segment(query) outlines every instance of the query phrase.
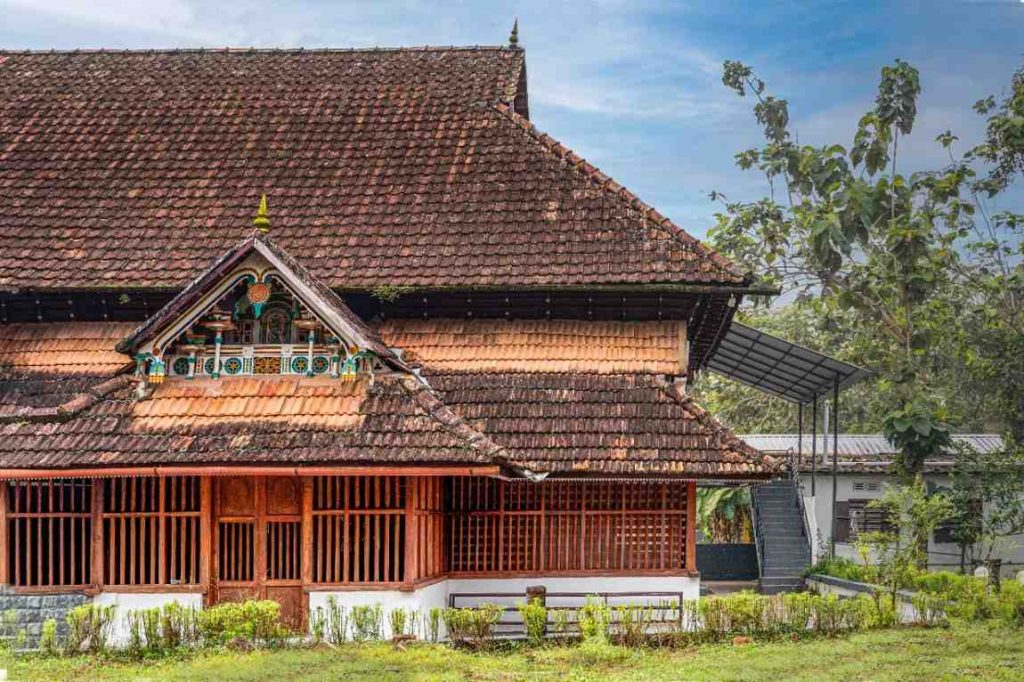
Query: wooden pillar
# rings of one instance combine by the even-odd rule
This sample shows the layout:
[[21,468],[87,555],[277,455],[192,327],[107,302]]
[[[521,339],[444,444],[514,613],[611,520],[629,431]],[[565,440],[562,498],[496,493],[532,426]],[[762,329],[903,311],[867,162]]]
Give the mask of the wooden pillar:
[[410,587],[419,579],[419,557],[420,549],[418,539],[418,525],[419,521],[416,502],[419,488],[419,479],[409,475],[406,479],[406,506],[405,517],[406,521],[405,540],[405,554],[403,582]]
[[313,509],[313,477],[306,476],[301,479],[302,490],[301,521],[301,557],[300,561],[302,582],[305,587],[313,583],[313,519],[312,515]]
[[686,498],[687,511],[686,516],[686,569],[692,573],[695,573],[697,569],[696,562],[696,510],[697,494],[695,481],[687,481]]
[[8,547],[8,523],[7,519],[8,503],[8,483],[5,481],[0,481],[0,585],[7,585],[10,581],[8,570],[8,558],[10,554]]
[[201,588],[204,593],[209,594],[211,583],[211,565],[213,560],[212,543],[213,526],[212,521],[212,478],[204,475],[200,480],[200,547],[199,580]]
[[103,572],[105,553],[103,533],[102,516],[104,505],[104,479],[94,478],[91,482],[92,504],[91,513],[92,535],[92,551],[91,582],[97,589],[103,585]]
[[255,520],[254,539],[254,581],[258,594],[257,599],[266,599],[267,560],[266,539],[267,528],[266,523],[267,497],[267,478],[263,476],[254,477]]

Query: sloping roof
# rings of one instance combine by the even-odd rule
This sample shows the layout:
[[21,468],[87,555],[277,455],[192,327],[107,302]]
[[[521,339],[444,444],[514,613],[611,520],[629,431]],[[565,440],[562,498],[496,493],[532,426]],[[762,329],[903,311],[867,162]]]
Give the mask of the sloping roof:
[[3,53],[0,63],[0,188],[6,200],[0,215],[0,289],[180,288],[189,283],[247,233],[250,214],[262,192],[271,198],[274,240],[331,288],[358,290],[387,286],[450,288],[747,283],[739,271],[585,161],[536,131],[524,117],[524,52],[512,48],[426,49],[330,51],[186,51]]
[[0,325],[0,419],[39,419],[69,414],[108,392],[113,386],[109,380],[132,365],[131,358],[116,351],[114,346],[132,327],[134,323],[112,322],[78,322],[74,323],[32,323]]
[[742,324],[733,321],[711,356],[707,366],[712,371],[767,393],[792,402],[806,404],[823,395],[830,395],[837,381],[841,390],[871,375],[870,371]]
[[[838,469],[845,473],[883,473],[892,465],[895,451],[883,434],[840,434],[838,438]],[[800,439],[797,434],[754,434],[741,436],[744,441],[759,450],[780,455],[789,452],[797,453]],[[1003,450],[1004,444],[1002,437],[996,434],[956,434],[952,436],[954,445],[964,445],[983,453],[995,453]],[[827,473],[831,467],[833,436],[819,434],[817,438],[817,470]],[[949,452],[930,457],[925,462],[925,471],[938,471],[949,470],[954,464],[953,452]],[[811,455],[813,442],[810,433],[802,436],[802,449],[801,470],[810,471],[812,467]]]
[[263,377],[167,382],[159,386],[151,399],[134,401],[130,384],[86,409],[73,418],[61,421],[0,423],[0,469],[54,469],[96,466],[121,467],[144,465],[342,464],[495,463],[501,460],[501,448],[468,427],[413,378],[395,374],[377,377],[372,384],[365,379],[348,382],[303,378]]
[[132,352],[171,322],[175,320],[203,297],[212,285],[218,282],[251,253],[258,253],[274,266],[284,282],[327,326],[361,348],[372,350],[383,359],[396,362],[394,355],[383,343],[377,334],[356,315],[333,290],[323,285],[293,258],[263,235],[252,234],[227,252],[162,308],[147,320],[117,346],[119,351]]
[[428,382],[457,413],[504,448],[511,462],[533,471],[563,474],[632,475],[655,474],[709,478],[766,478],[780,471],[781,461],[758,452],[732,434],[690,398],[682,395],[660,376],[642,374],[426,372]]
[[82,322],[78,323],[32,323],[0,325],[0,379],[41,374],[63,376],[95,376],[109,375],[131,363],[131,358],[115,350],[115,346],[133,327],[133,323],[115,322]]
[[648,322],[598,322],[567,320],[479,320],[429,319],[425,320],[388,320],[377,325],[377,330],[388,345],[403,350],[403,359],[412,363],[423,363],[435,371],[512,372],[589,372],[608,373],[641,372],[675,375],[685,374],[686,336],[685,323],[680,321]]

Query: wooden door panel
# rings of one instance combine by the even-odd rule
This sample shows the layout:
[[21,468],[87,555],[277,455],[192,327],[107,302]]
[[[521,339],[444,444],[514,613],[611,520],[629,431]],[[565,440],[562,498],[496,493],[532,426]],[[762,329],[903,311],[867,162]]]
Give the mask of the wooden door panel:
[[211,592],[212,603],[239,601],[247,599],[271,599],[281,604],[282,622],[296,630],[305,627],[308,598],[302,586],[302,486],[299,478],[262,478],[233,477],[218,480],[216,499],[217,518],[214,523],[217,535],[214,545],[217,584]]
[[301,585],[293,586],[283,586],[269,585],[265,588],[266,598],[278,602],[281,607],[281,621],[290,628],[300,631],[305,627],[306,611],[306,595]]

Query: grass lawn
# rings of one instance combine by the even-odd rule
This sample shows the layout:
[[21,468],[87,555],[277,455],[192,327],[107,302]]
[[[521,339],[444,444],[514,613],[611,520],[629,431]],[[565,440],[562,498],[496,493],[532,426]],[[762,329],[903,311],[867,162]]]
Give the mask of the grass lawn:
[[467,680],[511,682],[521,680],[816,680],[899,680],[1024,680],[1024,631],[974,625],[942,629],[905,629],[874,632],[831,640],[738,645],[708,645],[676,650],[633,651],[612,647],[564,647],[483,654],[455,651],[439,645],[414,645],[400,652],[388,644],[350,645],[337,650],[328,649],[243,653],[202,653],[186,659],[166,659],[144,665],[82,658],[60,659],[23,657],[8,661],[8,680],[286,680]]

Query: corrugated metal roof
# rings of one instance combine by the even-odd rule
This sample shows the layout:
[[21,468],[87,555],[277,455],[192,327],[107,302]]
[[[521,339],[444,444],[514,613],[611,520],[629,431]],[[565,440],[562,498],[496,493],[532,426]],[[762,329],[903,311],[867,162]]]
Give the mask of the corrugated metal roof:
[[[851,457],[864,456],[870,457],[894,454],[894,449],[883,434],[840,434],[838,438],[838,455]],[[753,434],[738,436],[756,449],[768,452],[784,452],[789,450],[798,451],[798,434]],[[981,452],[988,453],[999,451],[1004,447],[1002,437],[996,434],[957,434],[953,436],[954,442],[966,444]],[[831,434],[826,435],[818,434],[817,453],[832,452],[833,438]],[[804,454],[812,453],[812,440],[810,434],[804,434],[802,450]]]
[[[838,438],[837,470],[843,473],[886,473],[893,461],[894,449],[883,434],[840,434]],[[738,436],[752,447],[768,454],[787,452],[798,453],[798,434],[751,434]],[[955,434],[953,438],[954,443],[962,443],[984,453],[998,452],[1003,449],[1003,439],[997,434]],[[827,473],[831,469],[833,436],[819,434],[817,441],[817,471]],[[928,472],[950,471],[954,464],[954,458],[950,452],[926,460],[924,470]],[[812,440],[809,434],[804,434],[802,444],[802,456],[799,469],[806,472],[812,469]]]
[[805,404],[832,391],[836,383],[843,389],[871,375],[870,371],[742,324],[733,322],[708,362],[708,368],[714,372],[790,402]]

